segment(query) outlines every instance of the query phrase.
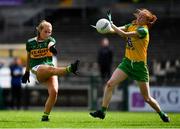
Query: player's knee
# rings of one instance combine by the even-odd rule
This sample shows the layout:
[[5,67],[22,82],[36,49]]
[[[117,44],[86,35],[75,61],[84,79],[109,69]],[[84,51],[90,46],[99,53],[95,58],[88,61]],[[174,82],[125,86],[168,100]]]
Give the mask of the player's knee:
[[48,66],[48,71],[50,74],[54,74],[55,69],[54,68],[50,66],[49,68]]
[[112,90],[114,89],[114,86],[112,82],[108,81],[106,84],[107,89]]
[[145,102],[149,103],[151,101],[151,97],[144,97]]

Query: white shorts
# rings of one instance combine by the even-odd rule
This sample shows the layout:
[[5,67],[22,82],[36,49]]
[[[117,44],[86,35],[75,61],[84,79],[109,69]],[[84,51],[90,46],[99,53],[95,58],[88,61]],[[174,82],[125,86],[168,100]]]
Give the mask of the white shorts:
[[34,80],[38,83],[39,83],[38,79],[37,78],[36,73],[40,65],[38,65],[34,66],[31,70],[31,74]]

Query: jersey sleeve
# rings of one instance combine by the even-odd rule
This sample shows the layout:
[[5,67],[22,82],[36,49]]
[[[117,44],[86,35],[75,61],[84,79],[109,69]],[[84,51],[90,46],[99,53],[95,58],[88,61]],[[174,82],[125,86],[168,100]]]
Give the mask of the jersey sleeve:
[[49,42],[54,42],[52,43],[56,44],[56,40],[52,37],[51,36],[49,40],[51,41]]
[[132,23],[127,24],[125,26],[126,31],[129,27],[130,25],[131,27]]
[[139,27],[137,30],[137,32],[140,38],[142,38],[146,37],[146,36],[148,33],[148,29],[143,27]]
[[56,40],[52,37],[51,37],[47,40],[49,40],[48,43],[48,48],[50,48],[52,46],[56,45]]

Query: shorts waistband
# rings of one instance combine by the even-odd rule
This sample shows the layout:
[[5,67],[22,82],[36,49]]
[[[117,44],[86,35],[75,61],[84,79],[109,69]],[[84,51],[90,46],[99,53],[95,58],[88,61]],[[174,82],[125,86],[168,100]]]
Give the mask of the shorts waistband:
[[146,64],[144,63],[146,62],[142,61],[130,60],[129,58],[125,57],[124,58],[124,59],[132,63],[143,63]]

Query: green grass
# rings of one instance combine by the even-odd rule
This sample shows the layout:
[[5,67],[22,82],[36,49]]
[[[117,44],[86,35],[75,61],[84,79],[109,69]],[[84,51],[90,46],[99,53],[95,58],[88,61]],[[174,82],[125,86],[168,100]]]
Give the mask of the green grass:
[[160,120],[159,116],[155,113],[145,113],[117,112],[108,112],[105,119],[103,120],[91,118],[89,115],[89,112],[85,111],[79,112],[81,111],[53,111],[50,116],[50,122],[41,122],[40,120],[42,113],[41,111],[0,111],[0,128],[102,128],[154,128],[180,128],[180,113],[168,113],[171,118],[171,122],[169,123],[165,123]]

